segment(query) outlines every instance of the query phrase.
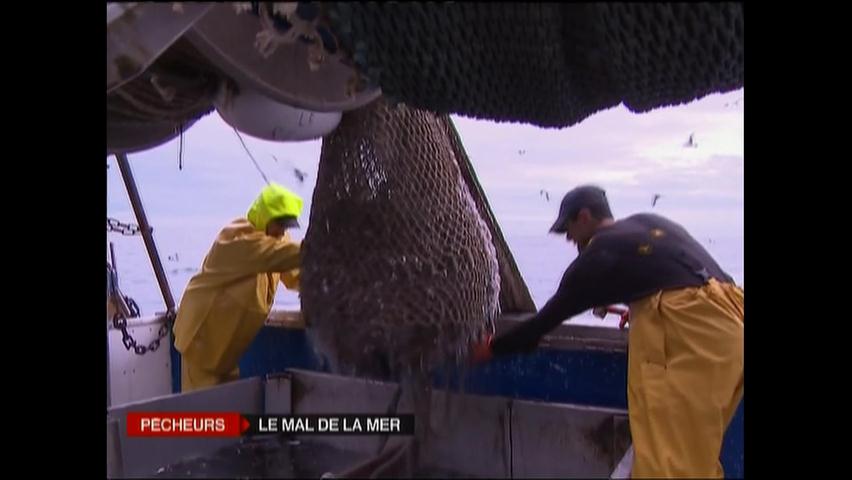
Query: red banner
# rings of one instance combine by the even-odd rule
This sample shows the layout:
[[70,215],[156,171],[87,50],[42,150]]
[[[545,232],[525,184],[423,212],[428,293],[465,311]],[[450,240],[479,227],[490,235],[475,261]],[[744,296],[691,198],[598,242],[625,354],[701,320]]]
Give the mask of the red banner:
[[249,422],[238,413],[184,412],[158,412],[152,413],[132,412],[127,414],[127,435],[131,437],[159,437],[163,436],[186,437],[233,437],[242,435],[250,427]]

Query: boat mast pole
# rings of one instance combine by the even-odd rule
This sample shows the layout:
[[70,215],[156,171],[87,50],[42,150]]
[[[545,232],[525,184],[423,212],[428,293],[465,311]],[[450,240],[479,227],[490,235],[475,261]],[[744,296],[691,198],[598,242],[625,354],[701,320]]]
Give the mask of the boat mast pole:
[[118,152],[115,156],[135,215],[142,234],[143,240],[163,297],[167,309],[167,313],[175,313],[175,302],[166,277],[152,234],[153,230],[149,223],[142,205],[141,199],[127,158],[126,154]]

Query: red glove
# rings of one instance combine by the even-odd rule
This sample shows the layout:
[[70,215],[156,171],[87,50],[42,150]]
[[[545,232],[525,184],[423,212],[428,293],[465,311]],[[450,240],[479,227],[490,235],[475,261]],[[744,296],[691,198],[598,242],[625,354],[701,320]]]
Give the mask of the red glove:
[[619,315],[621,318],[619,325],[619,329],[624,329],[626,325],[629,321],[629,310],[613,306],[609,306],[607,307],[601,307],[593,309],[593,314],[600,318],[604,318],[606,314],[612,314]]
[[485,340],[473,346],[471,350],[470,363],[475,364],[484,363],[490,361],[493,357],[493,353],[491,349],[491,345],[493,340],[493,335],[488,335]]
[[620,313],[621,319],[619,324],[619,328],[623,330],[628,322],[629,322],[629,310],[625,309]]

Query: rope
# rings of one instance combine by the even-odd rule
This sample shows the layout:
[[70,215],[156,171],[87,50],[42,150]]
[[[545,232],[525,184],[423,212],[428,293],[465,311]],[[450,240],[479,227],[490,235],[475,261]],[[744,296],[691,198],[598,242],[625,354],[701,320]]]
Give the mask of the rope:
[[237,129],[233,128],[234,131],[243,147],[255,166],[262,177],[267,184],[272,183],[268,179],[251,153],[245,143],[242,137]]

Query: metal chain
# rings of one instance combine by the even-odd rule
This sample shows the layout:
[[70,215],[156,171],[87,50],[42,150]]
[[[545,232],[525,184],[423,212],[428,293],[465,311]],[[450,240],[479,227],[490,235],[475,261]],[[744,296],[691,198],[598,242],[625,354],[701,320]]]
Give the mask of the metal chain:
[[136,341],[130,334],[127,327],[127,317],[118,311],[113,318],[113,324],[114,328],[120,330],[122,334],[122,341],[125,347],[129,352],[132,348],[137,355],[143,355],[148,352],[156,351],[160,346],[161,340],[167,336],[175,319],[175,315],[172,311],[166,314],[166,320],[160,328],[158,332],[158,336],[147,345],[138,345]]
[[107,217],[107,231],[120,233],[124,235],[129,236],[137,235],[141,234],[141,229],[138,225],[129,223],[123,223],[118,220],[113,218]]
[[137,318],[141,316],[141,313],[138,305],[135,300],[130,297],[125,295],[124,299],[129,311],[131,318]]

